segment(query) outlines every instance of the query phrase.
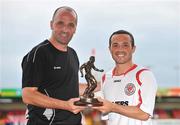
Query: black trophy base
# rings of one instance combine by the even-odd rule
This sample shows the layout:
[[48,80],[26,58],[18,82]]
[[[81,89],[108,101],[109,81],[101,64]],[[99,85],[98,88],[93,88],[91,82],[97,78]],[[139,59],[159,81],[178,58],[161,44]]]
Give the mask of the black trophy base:
[[97,100],[99,99],[95,98],[89,98],[81,97],[79,101],[74,102],[74,105],[79,106],[86,106],[93,107],[94,106],[95,107],[104,105],[102,104],[104,103]]

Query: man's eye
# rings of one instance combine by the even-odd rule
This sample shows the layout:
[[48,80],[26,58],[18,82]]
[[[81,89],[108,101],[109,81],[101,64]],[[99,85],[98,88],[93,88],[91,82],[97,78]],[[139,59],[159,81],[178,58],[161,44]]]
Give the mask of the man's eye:
[[118,47],[118,45],[114,45],[114,47]]
[[127,44],[122,45],[125,47],[129,47],[129,45]]
[[70,27],[74,28],[76,26],[72,23],[70,23],[69,26]]
[[63,22],[58,22],[58,25],[63,25]]
[[113,44],[112,47],[118,47],[118,44]]

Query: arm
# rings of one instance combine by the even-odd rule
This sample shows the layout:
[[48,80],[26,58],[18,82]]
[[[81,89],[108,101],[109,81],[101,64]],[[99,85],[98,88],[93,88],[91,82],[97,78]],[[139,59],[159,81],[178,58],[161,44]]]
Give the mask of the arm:
[[99,107],[96,107],[94,108],[100,111],[105,114],[108,113],[113,112],[118,113],[125,116],[140,120],[148,120],[150,115],[147,113],[146,113],[139,108],[135,106],[124,106],[113,103],[112,103],[109,101],[102,99],[99,98],[98,100],[103,102],[103,106]]
[[99,69],[95,67],[95,65],[92,66],[92,67],[95,71],[104,72],[104,70],[103,69]]
[[67,110],[75,114],[79,113],[82,109],[83,111],[83,107],[76,106],[72,103],[74,103],[74,101],[78,101],[80,99],[78,98],[74,98],[67,101],[60,100],[53,98],[47,96],[39,92],[38,91],[36,87],[25,87],[24,89],[23,87],[22,94],[22,98],[24,103],[34,105],[41,107],[48,108],[60,109]]

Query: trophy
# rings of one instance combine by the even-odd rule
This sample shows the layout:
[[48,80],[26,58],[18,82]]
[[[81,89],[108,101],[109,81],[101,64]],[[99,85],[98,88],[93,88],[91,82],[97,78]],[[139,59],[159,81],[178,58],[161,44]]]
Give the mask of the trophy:
[[83,77],[83,68],[85,72],[85,78],[87,82],[87,87],[84,92],[83,94],[80,98],[80,100],[75,102],[74,104],[80,106],[101,106],[103,105],[102,102],[98,101],[98,99],[96,98],[94,98],[94,94],[93,92],[94,90],[97,86],[97,81],[93,75],[92,76],[91,69],[95,69],[93,70],[101,72],[105,71],[102,69],[100,70],[98,69],[94,66],[95,58],[96,57],[92,56],[89,59],[89,61],[80,66],[80,69],[81,77]]

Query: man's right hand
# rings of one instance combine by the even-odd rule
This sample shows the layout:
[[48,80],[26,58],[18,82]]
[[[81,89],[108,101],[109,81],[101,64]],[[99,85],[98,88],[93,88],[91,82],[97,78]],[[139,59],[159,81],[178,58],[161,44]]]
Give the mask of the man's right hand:
[[69,99],[67,102],[67,106],[66,104],[67,108],[67,110],[75,114],[76,114],[82,111],[87,107],[83,106],[78,106],[74,105],[74,101],[75,102],[80,100],[80,98],[71,98],[73,99]]

